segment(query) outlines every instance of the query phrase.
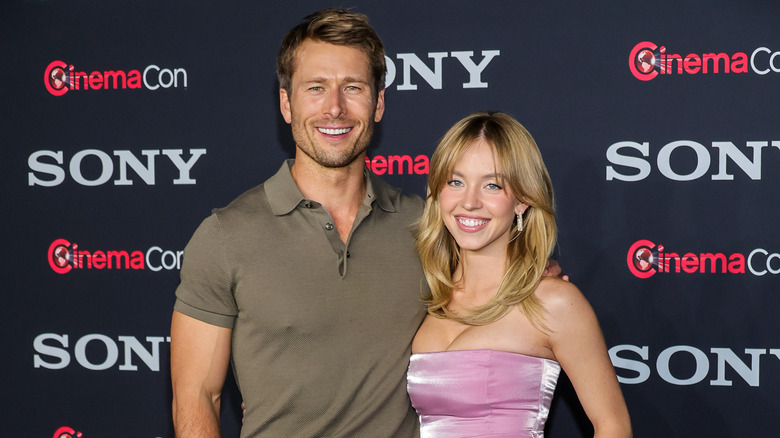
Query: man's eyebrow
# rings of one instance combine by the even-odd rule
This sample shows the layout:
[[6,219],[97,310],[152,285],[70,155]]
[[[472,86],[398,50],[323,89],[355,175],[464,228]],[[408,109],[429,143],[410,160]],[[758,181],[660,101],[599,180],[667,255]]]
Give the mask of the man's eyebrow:
[[368,80],[360,77],[347,77],[345,78],[344,78],[343,82],[355,83],[359,83],[368,84],[369,82]]
[[[369,81],[367,79],[359,77],[346,77],[341,80],[341,83],[354,83],[369,84]],[[318,83],[324,83],[328,82],[329,78],[323,77],[318,76],[306,79],[301,82],[305,84]]]

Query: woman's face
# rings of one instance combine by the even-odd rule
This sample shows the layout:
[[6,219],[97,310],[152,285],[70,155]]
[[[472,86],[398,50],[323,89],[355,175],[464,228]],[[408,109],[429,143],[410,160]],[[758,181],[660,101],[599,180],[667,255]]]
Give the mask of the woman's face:
[[452,174],[439,195],[439,209],[445,225],[455,239],[462,251],[472,251],[489,254],[505,255],[511,234],[511,229],[515,224],[515,216],[522,213],[527,207],[514,196],[509,188],[501,185],[501,169],[496,168],[493,149],[486,141],[479,139],[469,146],[455,164]]

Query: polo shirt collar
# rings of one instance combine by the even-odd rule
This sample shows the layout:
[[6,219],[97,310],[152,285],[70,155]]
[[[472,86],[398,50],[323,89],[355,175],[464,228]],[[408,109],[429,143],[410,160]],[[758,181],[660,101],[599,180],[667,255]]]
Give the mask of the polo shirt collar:
[[[286,215],[292,211],[299,205],[306,200],[293,180],[290,170],[295,159],[287,159],[276,173],[264,183],[265,190],[271,209],[276,216]],[[366,168],[363,172],[367,182],[366,195],[364,199],[364,204],[370,207],[375,201],[381,209],[387,212],[395,212],[396,209],[387,190],[389,186]]]

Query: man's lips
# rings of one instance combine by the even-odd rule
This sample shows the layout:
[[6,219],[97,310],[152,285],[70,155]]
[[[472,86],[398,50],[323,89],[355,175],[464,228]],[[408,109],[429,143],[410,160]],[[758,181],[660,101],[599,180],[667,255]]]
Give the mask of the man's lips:
[[342,135],[349,133],[352,129],[351,127],[339,128],[335,128],[317,127],[319,128],[315,128],[321,133],[327,135],[331,135],[335,136]]

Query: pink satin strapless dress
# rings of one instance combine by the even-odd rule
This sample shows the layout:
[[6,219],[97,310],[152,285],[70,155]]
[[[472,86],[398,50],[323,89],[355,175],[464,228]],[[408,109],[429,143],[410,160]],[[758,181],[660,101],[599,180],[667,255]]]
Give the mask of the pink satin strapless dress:
[[421,428],[421,438],[492,437],[543,437],[544,428],[560,371],[560,366],[556,361],[509,352],[481,349],[411,354],[407,388],[412,403],[420,418]]

